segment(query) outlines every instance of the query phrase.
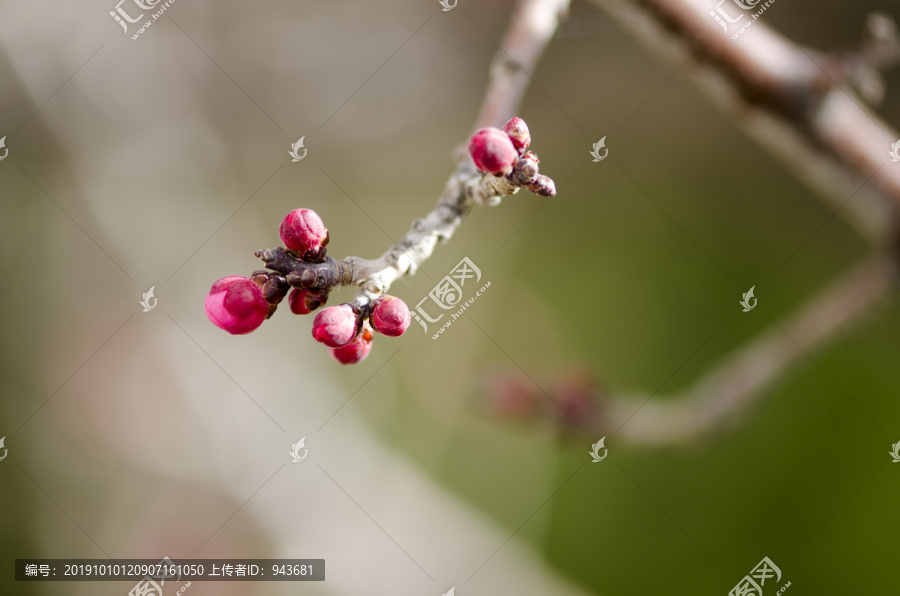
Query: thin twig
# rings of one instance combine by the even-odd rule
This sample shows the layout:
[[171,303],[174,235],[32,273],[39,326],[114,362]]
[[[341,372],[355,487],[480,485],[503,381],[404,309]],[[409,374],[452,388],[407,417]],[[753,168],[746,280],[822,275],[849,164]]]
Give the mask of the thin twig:
[[739,349],[682,393],[660,399],[647,396],[611,396],[603,400],[603,417],[597,420],[596,432],[615,432],[617,437],[645,445],[658,445],[683,442],[716,432],[721,432],[740,419],[789,368],[837,338],[841,332],[858,323],[894,288],[892,283],[898,268],[893,254],[870,257],[806,303],[782,323],[777,323],[759,337]]
[[532,73],[547,44],[553,36],[561,19],[567,16],[570,0],[520,0],[491,66],[490,78],[477,122],[476,128],[491,126],[499,127],[516,112],[526,89],[531,80]]

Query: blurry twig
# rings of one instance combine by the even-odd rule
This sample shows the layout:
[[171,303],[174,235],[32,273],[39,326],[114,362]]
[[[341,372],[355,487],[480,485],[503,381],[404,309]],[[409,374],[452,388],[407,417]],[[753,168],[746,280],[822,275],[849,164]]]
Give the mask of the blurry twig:
[[899,134],[865,107],[850,87],[856,85],[869,100],[879,100],[879,78],[876,71],[895,64],[898,54],[896,30],[888,16],[874,15],[869,19],[867,36],[858,52],[829,56],[798,45],[766,24],[773,21],[768,11],[736,40],[709,14],[716,8],[715,0],[591,0],[628,30],[637,40],[677,65],[687,64],[684,70],[718,108],[727,113],[742,130],[781,160],[808,185],[841,208],[841,213],[870,241],[884,241],[895,226],[900,199],[900,168],[882,168],[888,160],[888,151]]
[[835,339],[838,334],[859,321],[892,289],[892,282],[898,268],[894,254],[870,257],[802,306],[784,322],[775,324],[760,337],[743,346],[681,394],[659,399],[643,396],[611,396],[601,399],[602,416],[598,421],[602,428],[594,428],[601,433],[615,432],[617,437],[647,445],[684,442],[706,434],[722,431],[741,416],[791,365]]
[[[676,64],[691,63],[684,68],[709,98],[752,138],[783,161],[789,170],[826,198],[870,241],[888,245],[896,230],[900,205],[900,168],[885,168],[889,150],[899,134],[870,111],[849,87],[855,86],[869,101],[881,101],[882,88],[877,70],[894,65],[900,53],[896,29],[889,17],[875,14],[869,18],[867,35],[859,52],[828,56],[800,46],[770,28],[764,16],[737,39],[721,31],[721,26],[710,13],[715,7],[713,0],[592,0],[639,40]],[[834,339],[840,331],[857,322],[888,292],[898,263],[893,249],[860,264],[837,283],[809,301],[784,323],[775,323],[767,332],[738,350],[682,395],[662,399],[612,397],[603,404],[602,426],[627,439],[646,444],[679,442],[719,429],[734,420],[797,360]]]
[[[893,142],[900,136],[866,107],[851,87],[873,104],[881,100],[884,90],[878,70],[893,66],[900,58],[900,40],[892,20],[883,14],[869,16],[867,34],[859,50],[827,56],[794,43],[765,24],[766,14],[736,39],[722,31],[723,24],[710,14],[715,8],[715,0],[592,0],[641,42],[684,69],[714,103],[741,128],[826,199],[872,243],[888,246],[802,305],[787,321],[774,323],[766,332],[738,349],[682,393],[660,399],[650,395],[621,395],[593,389],[594,409],[581,407],[584,416],[577,420],[580,429],[600,436],[609,433],[644,446],[680,443],[722,430],[739,420],[794,363],[837,338],[840,332],[857,323],[890,291],[899,264],[893,243],[900,211],[900,168],[885,168]],[[517,410],[528,411],[524,388],[505,388],[506,398],[514,397]],[[571,408],[554,400],[572,418]]]
[[509,25],[491,65],[490,78],[477,122],[476,128],[492,126],[500,127],[516,112],[531,78],[531,74],[547,44],[554,34],[562,17],[567,14],[570,0],[519,0]]

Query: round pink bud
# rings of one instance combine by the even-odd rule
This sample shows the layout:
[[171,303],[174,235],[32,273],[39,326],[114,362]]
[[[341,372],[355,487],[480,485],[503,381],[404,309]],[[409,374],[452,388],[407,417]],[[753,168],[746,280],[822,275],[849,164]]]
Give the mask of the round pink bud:
[[358,363],[364,360],[370,352],[372,344],[373,334],[370,330],[364,330],[357,339],[343,346],[331,349],[331,354],[334,359],[345,365]]
[[280,224],[279,233],[281,240],[286,247],[301,254],[313,249],[318,249],[327,244],[328,232],[319,216],[312,210],[303,208],[291,211]]
[[515,147],[520,153],[529,147],[531,140],[530,132],[525,121],[518,117],[513,117],[504,126],[503,130],[509,137]]
[[268,305],[259,286],[248,278],[237,276],[230,276],[216,281],[212,286],[205,300],[205,309],[207,316],[211,322],[220,328],[232,334],[246,334],[258,328],[266,318]]
[[469,151],[476,166],[479,170],[499,176],[504,176],[509,174],[518,158],[518,154],[509,136],[498,128],[484,128],[477,131],[470,140]]
[[332,348],[341,347],[351,342],[356,335],[358,323],[356,315],[349,303],[326,308],[317,314],[313,322],[312,333],[314,339]]
[[373,310],[370,319],[372,327],[381,334],[391,337],[396,337],[402,335],[409,327],[411,320],[411,314],[406,304],[402,299],[392,296],[386,295],[379,300]]

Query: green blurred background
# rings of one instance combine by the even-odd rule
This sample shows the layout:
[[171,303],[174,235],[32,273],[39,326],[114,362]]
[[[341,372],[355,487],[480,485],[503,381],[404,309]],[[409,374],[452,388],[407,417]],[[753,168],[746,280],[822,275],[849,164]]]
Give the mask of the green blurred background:
[[[518,115],[528,121],[543,172],[556,179],[560,196],[548,201],[522,192],[493,208],[478,209],[417,275],[391,288],[412,307],[466,255],[492,286],[437,342],[415,325],[400,339],[379,338],[364,364],[340,368],[309,336],[310,321],[282,311],[247,337],[229,337],[206,321],[201,302],[214,279],[259,268],[252,251],[277,244],[277,223],[293,207],[314,208],[331,231],[330,255],[376,257],[432,207],[453,167],[453,151],[470,133],[512,2],[468,3],[444,13],[436,1],[219,3],[179,0],[135,42],[108,15],[115,3],[5,3],[0,10],[0,130],[11,153],[0,165],[0,350],[0,430],[10,454],[0,465],[0,594],[127,594],[129,583],[16,583],[11,576],[16,557],[325,557],[329,577],[323,584],[192,584],[190,594],[442,594],[455,585],[457,594],[726,594],[765,555],[777,563],[795,594],[896,594],[897,480],[887,452],[900,437],[896,340],[900,319],[896,300],[875,309],[866,322],[782,378],[737,426],[692,444],[664,449],[606,441],[608,460],[590,466],[588,437],[550,420],[511,420],[496,413],[484,386],[498,373],[547,386],[586,370],[612,392],[674,394],[872,250],[829,206],[742,134],[670,65],[651,57],[591,4],[579,1],[542,58]],[[783,1],[763,17],[797,42],[827,51],[857,44],[866,14],[878,8],[898,15],[897,3]],[[881,117],[900,127],[900,75],[891,70]],[[759,307],[734,317],[741,293],[755,285]],[[310,460],[291,465],[288,449],[306,435]],[[593,164],[587,150],[605,134],[610,158]],[[304,134],[308,157],[293,164],[285,154]],[[143,314],[138,300],[154,285],[159,307]],[[332,295],[333,305],[353,296],[347,288]]]

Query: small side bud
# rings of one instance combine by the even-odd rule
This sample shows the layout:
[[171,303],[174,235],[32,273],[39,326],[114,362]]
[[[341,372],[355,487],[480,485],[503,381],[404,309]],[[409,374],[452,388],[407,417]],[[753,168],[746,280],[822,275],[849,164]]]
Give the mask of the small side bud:
[[536,181],[539,174],[538,162],[532,153],[528,152],[525,156],[517,161],[511,176],[514,182],[520,186],[527,186]]
[[284,298],[290,288],[286,280],[283,276],[272,274],[262,286],[263,295],[266,301],[270,304],[279,304]]
[[508,135],[514,146],[520,155],[524,153],[530,145],[531,141],[530,131],[525,121],[518,117],[513,117],[504,126],[503,131]]
[[288,299],[290,308],[293,313],[299,315],[304,315],[310,313],[326,303],[328,296],[328,291],[316,290],[303,290],[294,288],[291,292]]
[[532,192],[540,196],[549,197],[556,196],[557,193],[554,181],[546,175],[538,175],[534,182],[528,185],[528,189]]

